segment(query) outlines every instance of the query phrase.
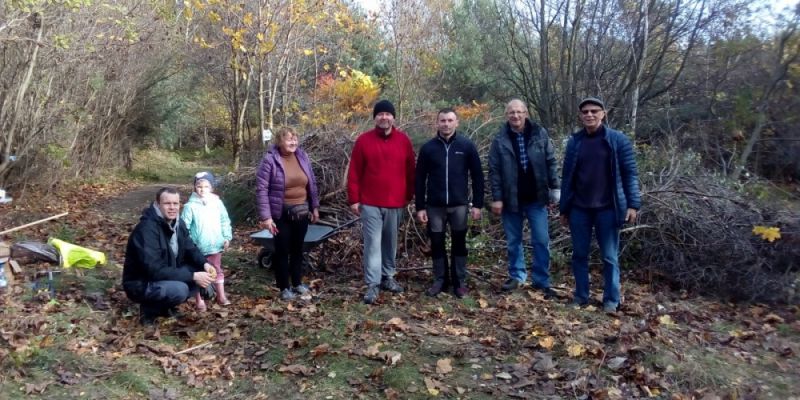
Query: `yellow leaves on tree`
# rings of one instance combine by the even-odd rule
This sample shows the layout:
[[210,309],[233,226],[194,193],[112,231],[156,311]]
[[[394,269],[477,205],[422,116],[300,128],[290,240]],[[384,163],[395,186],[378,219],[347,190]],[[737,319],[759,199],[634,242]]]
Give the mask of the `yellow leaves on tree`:
[[781,238],[780,228],[776,227],[754,226],[752,232],[755,235],[761,236],[762,239],[772,243],[776,240]]
[[317,104],[303,119],[304,123],[317,127],[334,123],[348,123],[353,117],[369,115],[371,105],[378,97],[380,89],[372,80],[370,76],[360,71],[352,69],[342,69],[336,75],[332,73],[325,73],[318,78],[315,93]]
[[481,104],[473,100],[470,104],[460,105],[455,107],[455,110],[461,120],[467,120],[474,119],[480,117],[484,119],[490,118],[490,111],[488,103]]

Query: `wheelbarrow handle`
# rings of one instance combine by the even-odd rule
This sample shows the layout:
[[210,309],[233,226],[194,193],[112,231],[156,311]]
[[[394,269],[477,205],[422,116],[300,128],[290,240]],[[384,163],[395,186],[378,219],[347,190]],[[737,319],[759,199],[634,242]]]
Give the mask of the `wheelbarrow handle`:
[[352,225],[356,222],[360,220],[360,217],[357,217],[343,224],[336,227],[332,230],[318,239],[319,242],[326,240],[340,231]]

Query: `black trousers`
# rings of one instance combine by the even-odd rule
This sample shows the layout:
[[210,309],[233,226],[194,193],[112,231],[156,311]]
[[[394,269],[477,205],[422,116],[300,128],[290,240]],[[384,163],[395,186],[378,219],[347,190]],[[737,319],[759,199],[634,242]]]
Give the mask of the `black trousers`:
[[290,287],[290,277],[291,279],[291,286],[297,286],[301,284],[303,263],[303,246],[306,233],[308,229],[309,219],[294,221],[290,220],[288,214],[284,211],[283,215],[275,222],[278,232],[274,237],[274,241],[275,249],[272,262],[278,288],[282,290]]

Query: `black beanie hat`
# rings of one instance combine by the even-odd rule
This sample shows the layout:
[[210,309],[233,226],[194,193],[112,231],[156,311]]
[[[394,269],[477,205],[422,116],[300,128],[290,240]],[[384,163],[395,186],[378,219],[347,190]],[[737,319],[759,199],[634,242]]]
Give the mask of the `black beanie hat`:
[[390,113],[394,117],[396,117],[395,113],[395,109],[393,105],[390,101],[383,99],[385,100],[381,100],[374,105],[373,114],[373,120],[379,112],[386,112]]

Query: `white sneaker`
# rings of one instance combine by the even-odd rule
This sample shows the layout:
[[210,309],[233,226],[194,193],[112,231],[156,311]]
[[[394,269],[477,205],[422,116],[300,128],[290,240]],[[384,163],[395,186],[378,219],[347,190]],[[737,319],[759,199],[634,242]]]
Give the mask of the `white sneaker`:
[[293,300],[295,297],[295,293],[289,288],[287,288],[282,290],[280,296],[282,300],[287,301]]

